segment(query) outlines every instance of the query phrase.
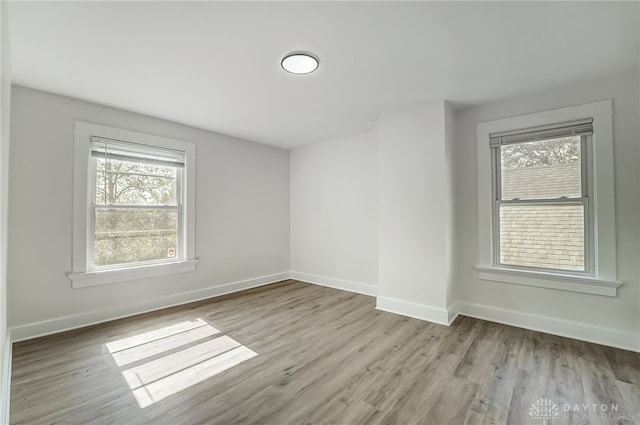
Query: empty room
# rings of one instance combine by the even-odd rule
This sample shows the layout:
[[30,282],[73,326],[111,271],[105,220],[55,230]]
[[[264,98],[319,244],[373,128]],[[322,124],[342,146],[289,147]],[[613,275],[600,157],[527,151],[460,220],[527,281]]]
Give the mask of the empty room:
[[272,425],[448,424],[483,425],[640,424],[640,2],[328,1],[307,2],[235,1],[1,1],[0,172],[0,424],[139,425],[251,424]]

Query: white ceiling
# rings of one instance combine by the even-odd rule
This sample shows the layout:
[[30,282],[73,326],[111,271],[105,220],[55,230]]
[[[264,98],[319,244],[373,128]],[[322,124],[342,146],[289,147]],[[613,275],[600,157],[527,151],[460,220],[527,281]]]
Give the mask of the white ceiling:
[[[379,115],[414,103],[445,99],[466,106],[537,91],[639,66],[638,3],[634,2],[469,2],[255,2],[13,2],[9,10],[13,82],[281,147],[289,148],[366,130]],[[320,57],[320,67],[315,74],[300,76],[284,73],[279,64],[284,54],[296,50],[308,50]]]

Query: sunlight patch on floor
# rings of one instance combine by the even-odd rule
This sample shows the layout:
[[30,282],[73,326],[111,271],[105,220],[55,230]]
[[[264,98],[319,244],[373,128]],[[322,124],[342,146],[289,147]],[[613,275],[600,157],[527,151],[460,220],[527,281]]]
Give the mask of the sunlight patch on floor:
[[208,337],[219,333],[219,331],[208,325],[196,328],[187,330],[181,333],[165,337],[165,338],[153,341],[113,353],[111,353],[117,365],[122,366],[142,360],[170,350]]
[[141,408],[148,407],[154,403],[212,377],[256,356],[255,352],[226,335],[212,339],[208,338],[221,332],[201,319],[197,319],[108,343],[107,348],[118,366],[125,366],[173,350],[179,347],[201,341],[184,349],[137,365],[121,372]]
[[205,342],[159,359],[145,363],[139,366],[126,370],[122,373],[130,387],[133,389],[143,386],[197,364],[207,360],[239,346],[240,344],[228,336],[223,336],[213,340]]
[[258,354],[243,345],[236,348],[173,374],[138,388],[133,389],[133,393],[140,407],[144,408],[171,395],[175,394],[189,387],[212,377],[239,364],[256,356]]
[[159,329],[114,341],[106,344],[106,346],[110,353],[116,352],[164,338],[169,336],[178,334],[188,330],[204,326],[212,327],[208,323],[201,319],[196,319],[194,320],[182,322],[175,325],[169,326]]

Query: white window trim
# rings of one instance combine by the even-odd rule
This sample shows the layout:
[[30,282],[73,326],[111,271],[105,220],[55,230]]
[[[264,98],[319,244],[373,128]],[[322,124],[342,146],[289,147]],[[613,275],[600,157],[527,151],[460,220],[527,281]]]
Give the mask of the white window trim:
[[[523,285],[616,297],[621,282],[616,279],[616,264],[615,219],[612,99],[513,117],[479,123],[477,127],[478,203],[478,258],[477,267],[479,279]],[[539,126],[593,117],[593,136],[591,140],[592,145],[593,167],[592,172],[594,212],[594,276],[584,276],[550,272],[518,270],[495,266],[493,245],[492,186],[491,150],[489,146],[490,134]]]
[[[125,281],[193,271],[198,261],[195,256],[195,155],[196,151],[194,143],[177,140],[80,121],[75,121],[73,192],[73,207],[72,272],[68,274],[72,287],[77,288]],[[183,214],[186,221],[185,230],[186,255],[184,260],[167,263],[136,266],[125,266],[121,268],[95,271],[88,271],[87,256],[88,226],[90,218],[89,199],[92,189],[88,185],[89,159],[92,135],[101,137],[134,142],[156,147],[185,151],[185,180],[182,187],[186,194],[186,201],[183,207]]]

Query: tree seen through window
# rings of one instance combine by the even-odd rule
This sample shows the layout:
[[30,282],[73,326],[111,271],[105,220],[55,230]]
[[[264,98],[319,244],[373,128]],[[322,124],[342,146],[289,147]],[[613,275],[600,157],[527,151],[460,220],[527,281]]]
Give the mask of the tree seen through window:
[[120,264],[144,262],[177,257],[178,253],[178,173],[182,170],[175,166],[158,164],[133,157],[129,159],[116,159],[98,156],[96,160],[95,211],[95,241],[94,264],[99,267]]

